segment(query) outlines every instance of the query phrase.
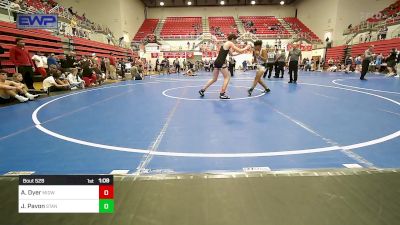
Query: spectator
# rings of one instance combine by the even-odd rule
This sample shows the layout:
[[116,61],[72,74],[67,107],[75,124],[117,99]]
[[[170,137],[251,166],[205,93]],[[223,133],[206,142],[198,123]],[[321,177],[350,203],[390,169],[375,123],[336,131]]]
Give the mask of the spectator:
[[68,12],[72,15],[76,15],[73,11],[73,7],[72,6],[68,8]]
[[362,33],[359,37],[359,43],[362,43],[363,41],[363,35]]
[[76,68],[77,64],[77,62],[75,56],[76,58],[76,53],[72,51],[70,53],[66,55],[65,63],[65,67],[67,72],[71,72],[69,71],[73,68]]
[[116,58],[114,57],[112,52],[111,51],[109,59],[110,63],[110,78],[114,80],[118,79],[117,78],[116,71],[116,66],[117,66],[116,62]]
[[110,33],[108,33],[107,36],[107,38],[108,43],[109,45],[112,39],[112,37]]
[[100,61],[100,68],[101,72],[105,74],[106,72],[106,62],[105,57],[102,57]]
[[397,51],[396,60],[396,68],[397,76],[396,76],[397,78],[400,77],[400,51]]
[[77,25],[78,27],[77,22],[77,20],[75,16],[73,16],[70,22],[70,25],[72,29],[72,35],[74,36],[78,36],[77,31]]
[[10,5],[10,9],[11,9],[14,21],[14,23],[17,19],[17,11],[21,10],[20,1],[21,0],[15,0],[11,2]]
[[29,54],[27,49],[25,48],[25,44],[22,38],[16,38],[16,46],[12,47],[10,50],[10,58],[13,63],[17,68],[18,72],[22,74],[24,79],[23,79],[25,84],[26,84],[29,89],[34,89],[33,84],[34,69],[34,65],[32,60]]
[[123,36],[119,38],[119,46],[122,47],[122,44],[124,40],[124,37]]
[[366,41],[371,42],[372,35],[372,31],[371,31],[366,35],[365,40],[365,42],[368,42]]
[[8,103],[12,102],[13,98],[14,98],[21,102],[25,102],[31,99],[32,101],[36,97],[38,96],[34,95],[31,95],[31,94],[27,92],[26,86],[23,86],[19,83],[7,80],[7,72],[2,70],[0,70],[0,102],[1,104]]
[[85,82],[85,87],[87,87],[96,86],[97,78],[96,74],[95,74],[90,66],[90,60],[86,60],[86,62],[83,62],[84,67],[81,68],[83,68],[82,75],[83,78],[82,78]]
[[177,57],[173,63],[175,68],[175,70],[178,72],[176,73],[180,73],[180,63],[178,58]]
[[387,35],[388,30],[387,26],[385,26],[382,28],[381,39],[381,40],[385,40]]
[[58,68],[58,65],[57,60],[54,53],[51,53],[47,60],[48,67],[51,67],[49,66],[54,65]]
[[376,73],[379,73],[380,71],[383,59],[383,56],[381,52],[376,58],[375,61]]
[[135,65],[131,67],[130,71],[132,79],[137,80],[142,80],[142,76],[140,75],[138,71],[138,67]]
[[242,63],[244,73],[245,72],[248,70],[247,66],[247,62],[245,59]]
[[345,60],[345,72],[346,74],[352,71],[353,58],[351,57],[347,57]]
[[104,57],[104,61],[103,59],[105,67],[105,71],[106,79],[110,78],[110,59],[108,57]]
[[361,71],[362,58],[361,55],[358,55],[355,60],[356,67],[356,71],[359,72]]
[[[46,78],[47,74],[46,69],[44,67],[44,62],[42,56],[43,54],[41,52],[37,52],[32,58],[32,59],[36,65],[36,71],[41,75],[43,79]],[[46,67],[47,65],[47,59],[46,61]]]
[[91,59],[93,66],[95,63],[98,67],[99,69],[101,65],[101,59],[96,56],[96,53],[92,53],[92,55]]
[[96,81],[98,85],[101,85],[104,81],[106,77],[105,78],[105,74],[102,73],[98,64],[95,63],[94,65],[93,63],[91,68],[94,75],[95,73],[96,79]]
[[386,60],[387,64],[388,72],[387,76],[395,76],[396,74],[394,72],[394,68],[396,65],[397,53],[396,49],[392,49],[388,56],[387,56]]
[[57,68],[55,65],[51,65],[50,67],[49,65],[49,76],[45,79],[43,81],[43,89],[48,93],[55,91],[71,90],[70,89],[70,85],[60,81],[59,79],[61,74],[59,73],[58,72]]
[[71,87],[84,88],[85,88],[85,83],[78,75],[78,69],[76,68],[72,68],[67,76],[67,78],[71,86]]
[[30,99],[28,100],[35,100],[33,99],[37,97],[40,95],[33,95],[28,92],[28,88],[27,87],[23,82],[23,78],[22,74],[18,73],[14,73],[13,76],[13,82],[20,86],[20,88],[24,91],[22,92],[26,94],[24,95]]

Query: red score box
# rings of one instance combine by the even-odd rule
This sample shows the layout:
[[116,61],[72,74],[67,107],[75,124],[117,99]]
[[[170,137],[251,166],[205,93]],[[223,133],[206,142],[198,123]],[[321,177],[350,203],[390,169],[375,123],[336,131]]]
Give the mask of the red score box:
[[114,190],[113,185],[100,185],[99,188],[99,199],[113,199],[114,197]]

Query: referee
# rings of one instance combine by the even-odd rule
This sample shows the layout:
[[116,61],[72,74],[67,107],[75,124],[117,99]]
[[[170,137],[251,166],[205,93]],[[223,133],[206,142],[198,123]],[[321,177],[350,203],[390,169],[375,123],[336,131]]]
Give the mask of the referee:
[[[290,52],[289,50],[288,58],[287,58],[289,62],[289,69],[290,81],[287,83],[297,83],[298,71],[299,60],[300,62],[302,59],[302,55],[301,51],[295,43],[293,46],[293,48]],[[294,72],[294,77],[293,75]]]
[[369,65],[371,61],[373,58],[373,50],[374,46],[372,45],[371,44],[367,50],[366,50],[364,54],[364,58],[362,62],[362,69],[360,79],[361,80],[368,80],[366,79],[365,79],[365,75],[366,75],[369,69]]

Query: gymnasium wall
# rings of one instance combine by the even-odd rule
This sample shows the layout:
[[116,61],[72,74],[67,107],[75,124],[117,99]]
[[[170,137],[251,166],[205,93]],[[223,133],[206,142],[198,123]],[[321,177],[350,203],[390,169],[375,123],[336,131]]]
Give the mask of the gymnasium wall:
[[295,6],[256,6],[243,6],[239,7],[231,6],[200,7],[166,7],[148,8],[148,18],[164,18],[170,16],[197,16],[205,18],[211,16],[233,16],[236,18],[239,16],[262,16],[269,15],[279,17],[293,17],[295,14]]
[[298,10],[298,18],[321,38],[325,40],[328,35],[335,46],[344,44],[345,40],[343,36],[343,32],[349,24],[357,25],[359,23],[388,6],[397,0],[321,0],[300,0],[294,5]]
[[74,11],[78,11],[78,15],[82,15],[85,11],[86,17],[97,23],[105,25],[109,27],[114,34],[116,38],[123,36],[125,36],[125,41],[130,41],[133,37],[141,25],[144,20],[144,4],[139,0],[70,0],[60,0],[59,3],[65,7],[73,6]]

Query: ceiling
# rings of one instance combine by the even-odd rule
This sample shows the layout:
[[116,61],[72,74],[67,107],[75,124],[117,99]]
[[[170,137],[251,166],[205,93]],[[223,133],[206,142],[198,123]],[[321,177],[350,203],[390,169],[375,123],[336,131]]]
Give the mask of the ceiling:
[[[189,0],[141,0],[147,7],[162,7],[159,2],[163,1],[165,5],[163,7],[183,7],[188,6],[187,3]],[[221,0],[190,0],[192,2],[192,3],[191,7],[196,6],[221,6],[220,3]],[[225,4],[223,5],[228,6],[240,6],[251,5],[251,0],[224,0]],[[256,1],[256,5],[279,5],[281,0],[254,0]],[[297,0],[285,0],[285,4],[291,4]]]

